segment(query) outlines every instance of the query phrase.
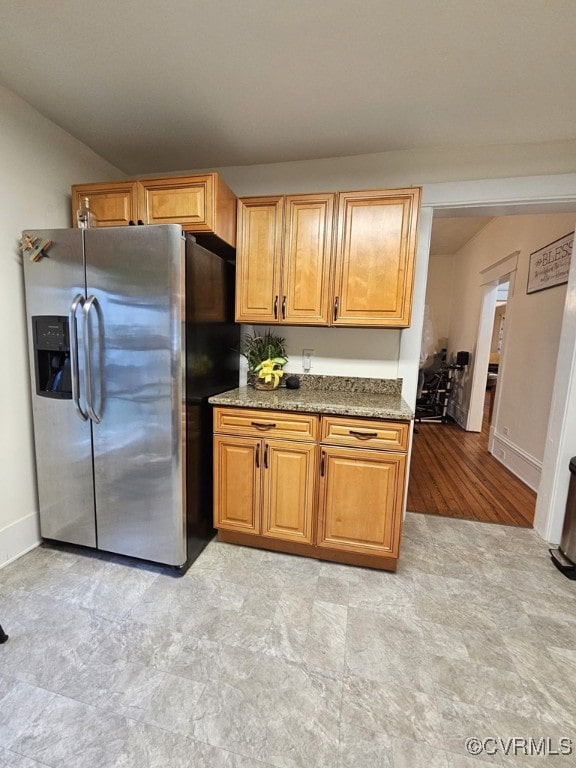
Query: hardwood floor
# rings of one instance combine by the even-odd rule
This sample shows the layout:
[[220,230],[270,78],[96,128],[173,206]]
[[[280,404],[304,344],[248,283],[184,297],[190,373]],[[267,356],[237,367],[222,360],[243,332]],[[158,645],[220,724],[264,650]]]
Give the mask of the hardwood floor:
[[535,509],[536,494],[488,453],[489,426],[487,401],[484,413],[483,429],[481,433],[467,432],[454,423],[441,424],[431,423],[415,424],[409,481],[407,510],[469,520],[474,520],[526,527],[532,527]]

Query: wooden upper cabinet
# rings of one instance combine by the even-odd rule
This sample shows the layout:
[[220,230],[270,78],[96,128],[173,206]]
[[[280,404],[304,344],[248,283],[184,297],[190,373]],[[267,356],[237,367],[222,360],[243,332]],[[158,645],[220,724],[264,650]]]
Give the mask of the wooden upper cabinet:
[[287,323],[313,325],[328,325],[331,306],[330,294],[331,282],[331,263],[333,236],[333,221],[335,202],[335,194],[324,195],[303,195],[286,197],[286,213],[282,271],[282,282],[280,312],[280,319]]
[[280,278],[284,203],[283,197],[238,199],[238,231],[236,287],[236,321],[250,323],[278,323],[279,312]]
[[139,217],[147,224],[178,223],[187,231],[202,233],[213,233],[225,242],[234,247],[236,243],[236,197],[216,173],[183,177],[144,179],[139,180]]
[[232,247],[236,247],[236,197],[215,172],[201,175],[146,179],[127,181],[77,185],[72,186],[72,203],[73,223],[76,227],[76,212],[83,197],[88,197],[99,226],[125,226],[131,223],[158,224],[175,223],[181,225],[185,231],[215,236]]
[[[238,209],[237,284],[236,318],[237,322],[384,327],[406,327],[410,324],[418,211],[420,202],[420,188],[240,199]],[[337,207],[337,227],[333,223]]]
[[127,226],[131,222],[135,224],[137,220],[137,182],[133,181],[77,185],[72,186],[71,200],[72,204],[72,216],[73,226],[77,227],[76,212],[81,207],[82,199],[88,197],[90,209],[94,214],[99,227]]
[[420,188],[340,193],[338,201],[338,219],[333,314],[332,325],[407,327],[410,323],[417,222],[420,198]]
[[282,196],[239,199],[238,214],[237,284],[236,320],[240,322],[261,323],[280,323],[310,325],[327,325],[331,306],[330,291],[331,264],[335,194]]

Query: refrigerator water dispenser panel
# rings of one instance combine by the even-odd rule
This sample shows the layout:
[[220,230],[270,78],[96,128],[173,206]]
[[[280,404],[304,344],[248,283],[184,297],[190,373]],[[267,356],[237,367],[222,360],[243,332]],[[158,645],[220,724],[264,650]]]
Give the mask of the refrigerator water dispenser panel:
[[33,330],[36,392],[39,396],[62,399],[72,399],[72,390],[70,364],[69,323],[67,316],[32,316]]

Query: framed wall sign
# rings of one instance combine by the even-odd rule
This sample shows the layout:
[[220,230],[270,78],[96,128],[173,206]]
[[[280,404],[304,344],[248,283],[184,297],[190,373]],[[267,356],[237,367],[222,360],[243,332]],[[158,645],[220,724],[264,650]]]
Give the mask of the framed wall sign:
[[530,254],[527,290],[528,294],[556,286],[567,282],[570,266],[574,237],[573,232]]

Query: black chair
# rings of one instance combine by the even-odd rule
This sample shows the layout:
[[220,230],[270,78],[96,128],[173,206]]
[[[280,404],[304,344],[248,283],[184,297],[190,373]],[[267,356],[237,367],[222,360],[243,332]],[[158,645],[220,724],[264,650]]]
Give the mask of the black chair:
[[8,639],[8,635],[5,634],[1,625],[0,626],[0,644],[1,644],[5,643]]

